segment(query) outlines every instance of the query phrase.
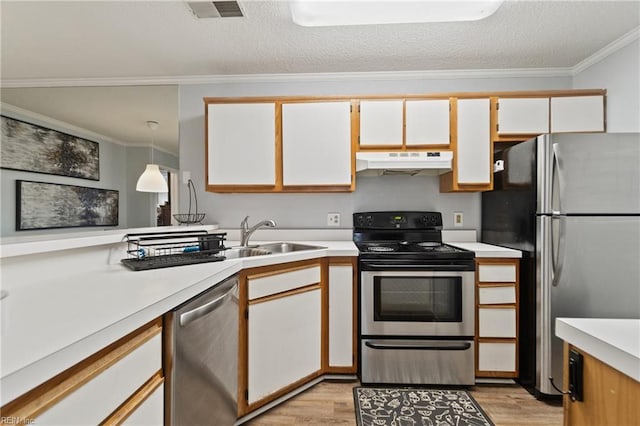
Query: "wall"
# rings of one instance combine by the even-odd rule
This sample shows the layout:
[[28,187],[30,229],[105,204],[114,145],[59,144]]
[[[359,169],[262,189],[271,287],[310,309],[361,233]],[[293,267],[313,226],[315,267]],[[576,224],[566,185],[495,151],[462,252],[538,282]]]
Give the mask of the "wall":
[[[95,231],[98,227],[78,228],[67,228],[43,230],[15,231],[16,215],[16,180],[27,180],[119,190],[119,224],[115,227],[107,227],[103,229],[142,227],[156,225],[147,214],[146,221],[140,219],[137,214],[140,208],[144,208],[146,212],[151,212],[150,197],[146,194],[135,192],[135,185],[150,157],[149,148],[128,147],[108,141],[94,133],[48,117],[3,104],[2,115],[98,142],[100,151],[100,180],[98,181],[37,173],[0,169],[0,237],[71,233],[72,232]],[[178,157],[156,150],[154,155],[159,164],[172,169],[179,169]]]
[[640,132],[640,39],[637,40],[614,52],[577,74],[573,80],[573,87],[577,89],[584,88],[607,88],[607,132]]
[[[480,229],[480,194],[440,194],[438,188],[438,177],[385,176],[381,177],[356,177],[356,192],[339,194],[212,194],[204,191],[204,110],[203,97],[282,96],[309,95],[314,96],[384,94],[418,94],[422,93],[562,89],[571,88],[571,77],[511,77],[440,79],[397,79],[375,80],[362,76],[345,81],[312,81],[293,78],[289,81],[181,85],[179,90],[180,108],[180,171],[190,171],[196,186],[200,211],[206,213],[205,223],[218,223],[224,228],[237,228],[244,215],[251,216],[250,223],[269,218],[274,219],[280,228],[325,228],[327,212],[341,212],[341,228],[352,228],[351,214],[356,211],[373,210],[434,210],[443,212],[445,229],[453,227],[453,211],[464,212],[464,228]],[[188,191],[181,191],[180,206],[186,211]]]

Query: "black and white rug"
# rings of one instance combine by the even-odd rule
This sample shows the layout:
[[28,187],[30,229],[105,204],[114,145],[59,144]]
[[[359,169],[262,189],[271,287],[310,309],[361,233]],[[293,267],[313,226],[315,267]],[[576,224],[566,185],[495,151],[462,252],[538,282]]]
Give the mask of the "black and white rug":
[[467,391],[461,390],[443,390],[415,388],[385,388],[353,387],[357,426],[494,426],[494,424]]

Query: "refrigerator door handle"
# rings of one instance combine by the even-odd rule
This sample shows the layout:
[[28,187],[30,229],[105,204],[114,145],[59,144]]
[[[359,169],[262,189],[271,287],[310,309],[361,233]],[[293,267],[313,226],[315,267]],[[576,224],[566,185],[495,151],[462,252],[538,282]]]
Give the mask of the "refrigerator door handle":
[[[553,144],[552,147],[551,159],[551,163],[550,189],[550,203],[551,209],[553,214],[559,214],[562,212],[560,190],[561,186],[560,181],[559,166],[557,148],[557,144]],[[558,194],[555,194],[557,190]]]
[[[551,218],[551,257],[552,269],[551,274],[552,284],[554,287],[558,286],[564,263],[565,239],[565,232],[564,221],[566,218],[554,214]],[[554,226],[554,221],[558,221],[558,228],[557,249],[556,246],[556,240],[555,236],[556,230]]]

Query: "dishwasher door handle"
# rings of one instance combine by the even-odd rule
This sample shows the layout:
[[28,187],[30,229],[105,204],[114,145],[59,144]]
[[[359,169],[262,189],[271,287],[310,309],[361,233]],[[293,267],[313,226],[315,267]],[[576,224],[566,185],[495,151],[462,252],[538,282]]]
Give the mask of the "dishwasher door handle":
[[222,295],[205,304],[190,311],[181,314],[179,318],[179,324],[183,327],[196,320],[214,311],[228,299],[231,297],[238,284],[236,280],[233,280],[230,288],[226,289]]

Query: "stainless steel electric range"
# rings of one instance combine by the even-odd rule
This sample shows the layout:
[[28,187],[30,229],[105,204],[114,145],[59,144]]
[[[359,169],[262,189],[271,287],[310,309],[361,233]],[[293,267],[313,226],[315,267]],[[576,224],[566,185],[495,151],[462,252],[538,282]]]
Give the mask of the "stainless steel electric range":
[[381,383],[471,385],[475,383],[474,358],[474,339],[475,328],[474,253],[442,243],[442,214],[437,212],[386,212],[355,212],[353,239],[359,250],[360,347],[362,383]]

